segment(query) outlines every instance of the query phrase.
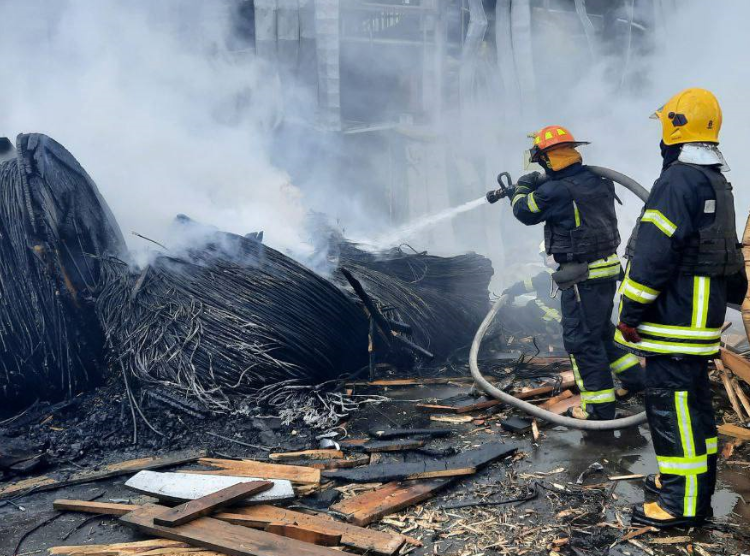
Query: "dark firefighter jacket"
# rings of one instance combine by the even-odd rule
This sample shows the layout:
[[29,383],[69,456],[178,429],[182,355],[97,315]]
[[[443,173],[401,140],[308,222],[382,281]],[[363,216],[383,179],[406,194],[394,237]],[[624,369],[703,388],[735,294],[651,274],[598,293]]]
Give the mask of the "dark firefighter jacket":
[[532,317],[540,319],[546,323],[552,322],[561,323],[560,302],[558,298],[550,298],[549,294],[551,283],[550,275],[552,270],[548,269],[539,273],[532,277],[529,277],[512,285],[504,292],[514,297],[529,293],[535,293],[536,299],[529,301],[525,308],[531,313]]
[[[547,171],[549,178],[534,190],[522,185],[516,189],[512,201],[514,216],[525,225],[534,225],[545,221],[545,243],[548,253],[552,254],[557,262],[562,263],[571,259],[573,245],[565,245],[563,249],[555,248],[550,244],[550,237],[562,239],[571,232],[584,232],[588,213],[593,220],[604,214],[610,215],[609,221],[604,224],[606,235],[612,236],[611,240],[602,251],[601,246],[575,257],[589,263],[589,279],[604,280],[615,280],[620,277],[621,269],[616,250],[619,241],[614,214],[614,186],[591,172],[580,162],[559,171]],[[599,190],[603,193],[599,196],[589,194],[586,200],[586,208],[579,211],[579,206],[584,199],[579,199],[577,203],[570,191],[577,185],[589,192]]]
[[[616,342],[630,351],[642,355],[674,354],[708,356],[718,353],[721,332],[726,310],[728,283],[741,284],[735,276],[703,276],[685,270],[683,263],[683,252],[689,242],[694,241],[699,232],[712,224],[716,213],[716,196],[710,181],[701,169],[682,163],[665,161],[665,167],[652,189],[636,228],[637,243],[628,247],[632,251],[625,278],[621,286],[620,321],[631,326],[636,326],[643,340],[636,344],[627,342],[618,330],[615,337]],[[703,167],[719,176],[718,167]],[[742,290],[740,285],[733,290]]]

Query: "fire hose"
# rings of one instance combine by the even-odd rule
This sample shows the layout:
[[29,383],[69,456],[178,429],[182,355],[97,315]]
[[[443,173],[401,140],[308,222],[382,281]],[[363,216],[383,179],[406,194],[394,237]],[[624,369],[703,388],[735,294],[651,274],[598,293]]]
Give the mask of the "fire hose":
[[[505,293],[495,303],[484,319],[476,333],[472,343],[469,358],[469,362],[471,373],[477,387],[488,395],[522,411],[532,416],[555,424],[583,430],[615,430],[640,425],[646,421],[646,413],[642,412],[632,416],[610,420],[585,420],[559,415],[512,396],[490,383],[480,372],[477,359],[483,338],[499,311],[509,299]],[[604,167],[588,166],[597,175],[612,180],[629,190],[645,202],[648,197],[648,191],[631,178],[620,173]],[[510,180],[508,174],[504,173],[497,177],[502,191],[506,190],[500,178],[504,175]]]

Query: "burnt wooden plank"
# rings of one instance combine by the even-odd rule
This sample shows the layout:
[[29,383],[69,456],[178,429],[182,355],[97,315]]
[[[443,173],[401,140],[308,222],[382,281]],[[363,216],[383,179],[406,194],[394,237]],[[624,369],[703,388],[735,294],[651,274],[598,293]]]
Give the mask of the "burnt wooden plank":
[[426,500],[434,496],[436,492],[445,487],[454,480],[450,478],[443,478],[424,481],[415,481],[393,482],[376,489],[341,501],[330,508],[346,516],[347,521],[363,527],[385,516]]
[[274,483],[267,481],[255,481],[246,483],[238,483],[203,497],[183,503],[154,518],[154,524],[173,527],[187,523],[201,517],[208,515],[216,510],[253,495],[268,490],[273,487]]
[[454,431],[451,429],[433,429],[429,428],[411,429],[402,429],[394,428],[392,429],[376,429],[369,431],[369,434],[374,437],[380,439],[387,439],[418,436],[435,437],[445,437],[451,435]]
[[435,403],[420,403],[415,406],[421,409],[428,411],[437,411],[461,414],[490,408],[500,404],[499,400],[494,399],[483,396],[479,398],[463,395],[453,397],[441,400]]
[[470,450],[442,460],[431,460],[419,462],[401,463],[388,463],[372,465],[356,469],[323,471],[323,476],[330,479],[342,480],[354,482],[386,482],[410,479],[443,477],[473,474],[478,468],[491,462],[512,455],[517,449],[501,443],[490,442],[476,449]]
[[314,460],[302,460],[298,461],[292,460],[284,462],[290,465],[305,465],[314,469],[329,469],[352,468],[368,464],[370,460],[369,454],[363,453],[356,454],[348,455],[342,459]]
[[313,450],[308,450],[289,452],[279,452],[269,454],[269,459],[273,461],[283,461],[287,462],[290,460],[320,460],[343,459],[345,456],[342,451],[333,449],[311,449]]
[[111,464],[92,471],[82,471],[74,474],[65,479],[59,479],[49,476],[42,476],[13,483],[0,489],[0,499],[7,497],[20,495],[31,491],[36,492],[47,491],[70,486],[92,482],[115,477],[139,471],[169,467],[195,462],[205,455],[205,452],[190,451],[163,457],[150,457],[124,461]]
[[249,528],[230,524],[210,517],[202,517],[188,523],[174,527],[161,526],[154,523],[154,518],[164,513],[168,508],[151,503],[121,517],[121,522],[147,534],[187,543],[191,545],[221,552],[233,556],[341,556],[340,552],[332,549],[311,544]]
[[419,449],[425,446],[427,440],[423,438],[416,438],[414,439],[398,439],[376,440],[369,440],[363,444],[355,445],[351,446],[351,449],[361,451],[368,453],[394,452]]

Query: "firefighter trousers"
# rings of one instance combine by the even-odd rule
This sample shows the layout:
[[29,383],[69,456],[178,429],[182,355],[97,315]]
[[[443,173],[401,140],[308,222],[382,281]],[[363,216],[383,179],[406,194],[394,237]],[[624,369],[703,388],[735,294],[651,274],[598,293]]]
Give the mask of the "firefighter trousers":
[[694,356],[657,356],[647,358],[645,378],[646,382],[646,410],[660,474],[661,489],[658,501],[660,506],[674,516],[695,517],[705,517],[709,510],[716,481],[717,453],[717,431],[708,375],[708,359]]
[[617,348],[614,343],[614,327],[611,317],[617,285],[615,280],[589,280],[578,284],[578,296],[574,287],[561,292],[561,308],[564,346],[570,357],[576,380],[582,399],[582,408],[592,419],[612,419],[615,415],[615,393],[612,373],[616,374],[626,388],[637,391],[643,388],[642,370],[638,358]]

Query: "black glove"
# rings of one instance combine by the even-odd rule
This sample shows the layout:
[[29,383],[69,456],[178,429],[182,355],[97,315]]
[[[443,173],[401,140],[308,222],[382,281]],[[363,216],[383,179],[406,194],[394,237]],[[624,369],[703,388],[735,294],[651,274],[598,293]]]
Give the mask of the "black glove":
[[536,171],[531,173],[526,174],[520,177],[517,182],[517,187],[526,187],[530,191],[534,191],[543,181],[543,175]]

